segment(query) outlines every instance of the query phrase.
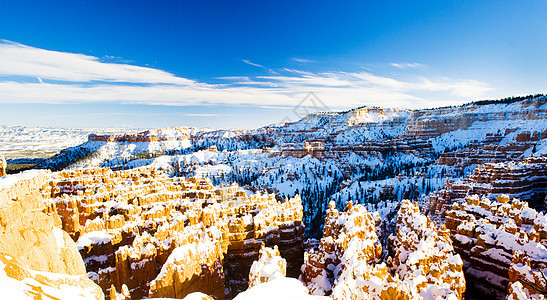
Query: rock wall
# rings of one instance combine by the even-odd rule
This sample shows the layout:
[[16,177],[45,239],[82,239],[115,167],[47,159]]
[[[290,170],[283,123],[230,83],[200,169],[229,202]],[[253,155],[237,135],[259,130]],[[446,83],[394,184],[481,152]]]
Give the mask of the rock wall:
[[46,297],[54,299],[63,295],[76,299],[88,298],[97,299],[105,299],[101,289],[87,278],[84,264],[74,242],[67,233],[60,229],[61,222],[56,214],[47,214],[43,199],[39,191],[41,186],[46,183],[50,173],[45,171],[27,171],[16,175],[11,175],[0,178],[0,267],[0,283],[3,295],[11,299],[34,298],[39,299]]
[[505,134],[488,134],[485,140],[481,142],[475,142],[461,149],[454,151],[441,154],[435,163],[438,165],[443,165],[452,166],[456,172],[463,172],[465,168],[488,163],[498,163],[518,160],[527,150],[532,149],[543,139],[547,139],[547,131],[541,132],[537,131],[531,132],[522,132],[517,135],[514,142],[504,143],[500,143],[504,137],[511,133],[511,130],[506,130]]
[[398,153],[403,154],[409,154],[433,157],[433,149],[431,143],[421,140],[407,140],[400,138],[385,140],[378,140],[355,144],[350,146],[336,146],[325,149],[323,145],[324,140],[320,139],[313,141],[305,142],[302,147],[296,147],[292,148],[288,147],[281,150],[282,155],[302,158],[309,155],[321,160],[331,159],[338,160],[346,158],[349,154],[354,153],[363,157],[376,157],[381,158],[386,155]]
[[172,128],[153,129],[144,131],[139,133],[129,134],[102,135],[90,134],[88,137],[88,141],[114,142],[127,142],[131,143],[140,142],[182,141],[188,140],[199,146],[204,146],[200,144],[209,138],[218,139],[231,139],[246,142],[260,140],[262,132],[259,130],[258,134],[251,135],[247,131],[241,130],[232,130],[228,131],[224,130],[215,130],[204,128],[200,129],[191,127],[170,127]]
[[54,173],[49,183],[41,192],[47,197],[48,210],[61,215],[63,228],[76,240],[90,276],[108,293],[113,285],[118,292],[126,285],[132,297],[140,298],[144,296],[182,298],[192,292],[203,292],[217,299],[231,298],[248,287],[248,275],[253,261],[258,257],[261,244],[269,246],[277,245],[280,251],[289,261],[289,275],[296,276],[303,257],[303,244],[302,205],[299,196],[279,203],[273,194],[256,194],[247,196],[245,191],[235,185],[220,187],[212,186],[209,180],[176,177],[171,178],[150,168],[141,168],[125,171],[114,171],[107,169],[84,169]]
[[8,173],[6,171],[7,167],[7,163],[4,157],[0,155],[0,177],[3,176],[4,176]]
[[449,183],[441,190],[430,195],[427,209],[430,215],[436,220],[441,220],[443,215],[451,206],[455,202],[462,201],[469,195],[476,194],[488,197],[492,200],[501,194],[507,194],[512,197],[527,201],[536,209],[543,209],[545,204],[545,198],[547,194],[547,157],[529,157],[523,161],[516,163],[512,162],[508,163],[491,163],[478,166],[473,173],[464,178],[453,183]]
[[459,130],[465,130],[471,127],[476,121],[487,121],[528,120],[539,120],[544,119],[547,115],[547,110],[544,106],[547,101],[547,97],[529,98],[518,103],[523,110],[513,111],[496,110],[495,108],[485,109],[472,105],[468,105],[452,108],[453,107],[415,111],[407,123],[408,130],[403,137],[414,139],[426,139],[438,136],[444,133]]
[[17,257],[20,262],[34,270],[74,275],[85,274],[85,267],[77,250],[74,243],[67,233],[60,229],[60,221],[56,215],[49,215],[43,212],[46,208],[39,190],[42,185],[46,182],[46,178],[49,173],[45,171],[26,171],[26,172],[0,179],[0,252],[13,257]]
[[513,261],[520,261],[523,253],[526,258],[527,264],[533,268],[544,270],[547,266],[547,219],[544,215],[528,207],[528,203],[515,199],[511,201],[508,195],[501,195],[497,197],[497,201],[491,201],[487,198],[474,195],[466,198],[465,202],[456,202],[446,214],[446,226],[450,231],[452,237],[454,248],[462,257],[465,263],[464,268],[466,274],[471,283],[470,286],[485,294],[502,300],[506,295],[508,284],[517,280],[511,274],[511,265]]
[[392,254],[386,262],[382,262],[382,248],[376,232],[380,219],[377,213],[370,213],[362,206],[349,204],[344,212],[337,211],[331,201],[325,222],[324,235],[317,250],[313,249],[306,253],[301,278],[313,294],[330,294],[332,299],[368,299],[372,298],[391,299],[417,299],[429,297],[437,297],[462,299],[465,288],[465,282],[462,270],[462,262],[459,255],[454,255],[448,231],[442,227],[438,230],[430,219],[420,214],[418,207],[405,199],[401,205],[398,215],[397,234],[391,238],[391,249],[387,249]]

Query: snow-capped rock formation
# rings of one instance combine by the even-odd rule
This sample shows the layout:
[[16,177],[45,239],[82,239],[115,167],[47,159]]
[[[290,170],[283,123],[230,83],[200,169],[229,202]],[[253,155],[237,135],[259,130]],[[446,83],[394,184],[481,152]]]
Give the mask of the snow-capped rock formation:
[[450,232],[455,250],[461,255],[465,263],[464,268],[468,278],[473,280],[470,285],[501,300],[505,296],[509,282],[517,282],[512,272],[519,271],[510,265],[514,261],[522,262],[520,256],[524,255],[529,266],[542,270],[547,268],[547,219],[544,214],[528,207],[528,203],[516,199],[510,200],[509,195],[499,195],[496,201],[492,201],[485,197],[481,198],[477,195],[467,197],[464,202],[455,202],[450,210],[446,212],[446,225]]
[[307,299],[311,300],[330,299],[327,297],[313,296],[309,295],[308,289],[299,281],[293,278],[285,278],[287,265],[286,260],[280,256],[280,253],[276,246],[272,248],[262,246],[260,250],[260,255],[258,260],[253,262],[249,275],[249,289],[237,295],[236,300],[271,299],[298,299],[303,300]]
[[451,242],[449,232],[444,224],[437,225],[428,217],[421,214],[417,203],[413,204],[405,199],[401,204],[397,217],[396,235],[391,240],[393,244],[389,252],[394,253],[392,267],[402,280],[417,285],[418,294],[423,297],[430,295],[434,298],[440,296],[444,298],[463,298],[466,283],[462,271],[463,263],[459,255],[454,253],[454,249]]
[[[189,292],[201,291],[220,299],[226,293],[228,299],[247,289],[250,266],[258,256],[261,242],[268,246],[278,245],[280,254],[287,260],[287,276],[297,276],[302,257],[304,222],[307,237],[322,238],[318,248],[308,253],[302,277],[311,292],[341,298],[371,293],[378,296],[403,295],[414,298],[438,295],[462,298],[462,279],[458,259],[453,254],[443,224],[437,228],[404,199],[416,200],[434,221],[453,227],[453,220],[442,218],[455,202],[462,202],[469,194],[481,194],[493,200],[502,193],[530,202],[530,207],[541,210],[547,194],[547,97],[538,95],[532,97],[466,104],[462,106],[412,111],[399,109],[359,108],[344,112],[312,114],[296,122],[250,130],[217,130],[183,127],[156,129],[137,133],[95,134],[81,145],[63,150],[57,156],[43,161],[38,167],[65,171],[55,174],[43,191],[48,214],[61,216],[63,229],[77,242],[91,276],[113,298],[149,296],[185,297]],[[293,279],[282,278],[252,286],[251,290],[265,292],[263,285],[279,287],[285,284],[302,289]],[[487,269],[485,284],[498,280],[498,289],[503,290],[511,279]],[[465,225],[457,237],[482,240],[467,232]],[[529,293],[515,282],[514,295]],[[511,258],[505,259],[503,268],[497,260],[494,268],[507,269]],[[339,212],[348,202],[355,203],[347,212]],[[461,251],[463,241],[453,240],[456,250]],[[416,261],[426,266],[421,257],[426,257],[428,267],[418,268]],[[286,202],[281,199],[298,195],[303,196]],[[466,268],[471,279],[474,268]],[[525,232],[532,241],[528,224]],[[181,176],[209,179],[185,179]],[[467,262],[466,252],[460,252]],[[399,217],[394,217],[400,206]]]
[[448,299],[462,299],[465,288],[465,282],[462,270],[462,262],[458,254],[454,254],[448,231],[442,227],[438,230],[430,219],[420,214],[418,207],[406,200],[401,205],[397,219],[397,233],[392,239],[392,248],[387,250],[394,255],[386,262],[382,262],[382,248],[375,230],[380,220],[378,214],[369,213],[362,205],[352,205],[350,201],[345,211],[339,212],[332,201],[325,221],[325,232],[318,249],[307,252],[304,265],[302,267],[302,279],[313,294],[330,294],[333,299],[434,299],[439,296]]
[[277,246],[274,246],[274,248],[265,247],[262,245],[260,250],[259,259],[252,264],[249,275],[249,289],[261,283],[268,282],[273,280],[277,278],[284,278],[286,274],[287,263],[285,259],[281,257]]
[[67,233],[60,228],[61,222],[56,215],[44,213],[45,207],[39,188],[46,183],[50,173],[45,171],[28,171],[15,175],[10,175],[0,178],[0,283],[1,297],[8,299],[59,299],[64,297],[72,299],[104,299],[104,295],[100,288],[87,278],[83,261],[74,242]]
[[519,251],[513,254],[513,259],[509,269],[509,278],[510,282],[508,290],[507,300],[513,300],[544,299],[547,292],[547,282],[545,272],[545,265],[537,265],[533,266],[529,258],[526,254]]
[[258,258],[261,244],[269,246],[277,245],[281,253],[288,259],[289,275],[298,276],[295,272],[302,263],[303,245],[302,205],[299,196],[279,203],[273,194],[256,193],[248,196],[237,184],[221,187],[214,187],[209,180],[177,177],[171,178],[149,167],[114,172],[109,169],[80,169],[54,173],[47,185],[41,191],[47,198],[48,210],[60,214],[63,226],[76,240],[90,276],[107,292],[114,286],[118,292],[126,285],[132,297],[183,297],[193,292],[203,292],[221,300],[226,295],[230,299],[248,287],[248,276],[253,260]]
[[536,209],[544,209],[546,204],[545,200],[547,195],[547,156],[543,157],[530,157],[522,161],[505,163],[490,163],[478,166],[473,173],[464,178],[453,183],[449,183],[440,191],[433,193],[429,196],[428,209],[429,213],[437,220],[441,218],[445,211],[450,208],[453,202],[461,202],[469,195],[477,194],[494,200],[498,195],[507,194],[513,198],[518,198],[527,202]]

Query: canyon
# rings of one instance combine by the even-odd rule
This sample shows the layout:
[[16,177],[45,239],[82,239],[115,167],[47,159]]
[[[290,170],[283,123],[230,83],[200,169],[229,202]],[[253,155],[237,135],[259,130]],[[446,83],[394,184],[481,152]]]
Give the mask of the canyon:
[[[311,114],[298,121],[251,130],[218,130],[181,127],[148,130],[139,133],[91,134],[83,144],[63,149],[57,155],[41,160],[33,170],[0,178],[2,240],[22,240],[20,249],[8,243],[0,245],[3,270],[1,282],[16,282],[13,293],[56,295],[67,281],[82,298],[109,299],[174,298],[203,299],[254,299],[261,296],[330,299],[457,299],[481,297],[520,299],[540,297],[547,256],[545,206],[547,195],[547,96],[536,96],[466,104],[462,106],[423,110],[386,109],[363,107],[345,112]],[[29,225],[40,229],[30,235]],[[50,260],[32,259],[46,255]],[[15,158],[7,157],[8,165]]]

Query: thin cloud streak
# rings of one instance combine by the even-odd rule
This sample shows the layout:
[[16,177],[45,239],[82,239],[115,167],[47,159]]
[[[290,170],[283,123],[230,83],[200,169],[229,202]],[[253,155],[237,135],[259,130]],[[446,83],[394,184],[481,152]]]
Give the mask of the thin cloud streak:
[[188,114],[183,114],[180,116],[187,117],[210,117],[219,116],[219,114],[214,114],[198,113],[186,113]]
[[254,63],[248,60],[245,59],[241,61],[244,62],[246,64],[257,67],[262,68],[266,69],[265,68],[265,67],[259,64]]
[[292,60],[299,63],[312,63],[316,61],[313,60],[304,58],[292,57],[291,60]]
[[[179,77],[161,70],[124,64],[101,62],[98,58],[86,55],[44,50],[10,42],[4,41],[0,43],[0,75],[11,79],[0,79],[0,103],[88,103],[92,102],[182,106],[197,105],[242,105],[268,107],[292,107],[310,92],[314,92],[330,109],[349,108],[365,105],[373,106],[418,108],[458,104],[462,103],[463,98],[477,98],[494,89],[485,83],[474,80],[441,78],[418,78],[413,81],[381,76],[366,71],[358,72],[325,72],[317,73],[292,69],[281,69],[282,74],[275,74],[268,76],[236,76],[220,77],[227,83],[219,84],[210,84]],[[428,94],[432,93],[440,95],[435,99],[425,99],[421,97],[424,93]],[[34,78],[34,80],[16,81],[13,77]],[[244,60],[248,64],[270,70],[263,66]],[[45,79],[36,83],[36,78]]]
[[259,64],[251,62],[251,61],[244,59],[246,60],[241,60],[245,63],[249,65],[265,69],[266,70],[273,74],[278,74],[277,72],[272,69],[271,69]]
[[421,68],[425,67],[425,65],[418,63],[391,63],[390,65],[394,67],[402,69],[409,68]]

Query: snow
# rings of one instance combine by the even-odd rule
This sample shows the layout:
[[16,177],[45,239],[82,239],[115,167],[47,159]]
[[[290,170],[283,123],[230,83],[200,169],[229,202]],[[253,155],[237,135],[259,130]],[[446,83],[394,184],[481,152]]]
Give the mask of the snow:
[[94,232],[85,233],[81,236],[79,238],[77,242],[76,241],[76,245],[79,251],[80,250],[85,249],[85,248],[95,244],[105,244],[110,243],[113,238],[112,237],[112,236],[105,231],[92,231]]
[[9,189],[18,183],[22,181],[26,181],[31,180],[39,176],[43,176],[48,174],[49,172],[42,170],[29,170],[23,172],[11,175],[8,175],[0,177],[0,191],[3,190],[7,190]]
[[[36,299],[35,295],[38,290],[40,295],[41,294],[48,298],[63,300],[70,300],[74,299],[89,300],[96,299],[96,295],[89,289],[87,289],[71,284],[60,284],[58,288],[45,285],[30,277],[25,278],[21,280],[17,280],[8,276],[5,270],[6,266],[1,260],[0,262],[0,290],[2,294],[2,299]],[[63,274],[46,272],[30,271],[31,276],[39,275],[45,277],[50,281],[70,282],[72,280],[76,280],[81,276],[75,275],[67,275]]]
[[467,244],[473,243],[473,240],[470,238],[466,236],[458,234],[457,234],[453,237],[457,240],[462,244],[465,245],[469,245]]
[[33,127],[17,126],[0,126],[0,153],[3,153],[7,159],[21,158],[46,157],[51,156],[63,149],[81,144],[87,141],[88,135],[93,133],[100,134],[114,134],[127,133],[141,131],[136,129],[118,128],[94,128],[84,129],[62,128]]
[[63,248],[65,247],[64,234],[63,230],[59,228],[55,227],[54,227],[52,231],[56,241],[57,247],[57,251],[60,255],[61,253]]
[[308,290],[298,279],[282,277],[284,278],[277,278],[271,281],[257,285],[238,295],[233,300],[254,300],[258,299],[265,300],[277,300],[281,299],[285,300],[326,299],[331,299],[323,296],[309,295]]
[[[205,294],[200,292],[195,292],[188,295],[184,298],[182,299],[187,300],[200,300],[204,299],[208,297],[209,296]],[[163,299],[171,299],[169,298],[160,298]],[[153,299],[158,299],[156,298],[150,298]]]
[[526,300],[530,299],[530,298],[526,292],[523,290],[525,289],[521,282],[518,282],[518,281],[511,284],[513,294],[510,294],[507,300]]

